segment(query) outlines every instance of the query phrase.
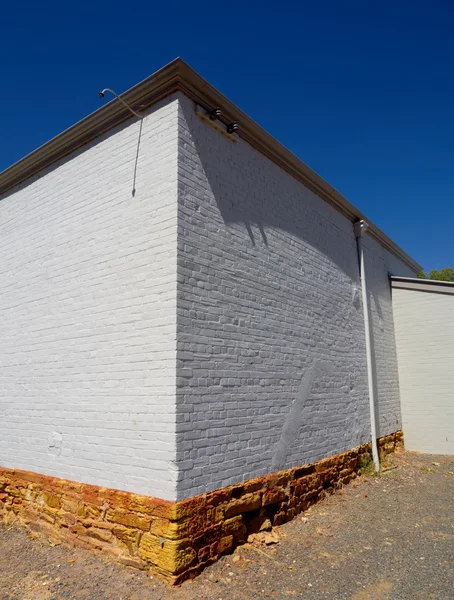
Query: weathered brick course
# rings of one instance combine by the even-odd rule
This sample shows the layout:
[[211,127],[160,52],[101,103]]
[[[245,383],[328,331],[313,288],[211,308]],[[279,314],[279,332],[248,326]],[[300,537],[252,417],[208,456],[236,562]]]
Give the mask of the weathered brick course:
[[[370,443],[316,463],[268,475],[178,502],[173,502],[95,486],[83,485],[43,475],[9,469],[0,468],[0,518],[7,522],[18,522],[55,540],[109,553],[123,564],[140,569],[149,569],[171,583],[178,583],[186,578],[194,576],[220,556],[246,541],[248,535],[288,521],[333,490],[349,482],[351,478],[356,477],[360,466],[370,459]],[[384,456],[403,443],[400,431],[379,440],[380,453]]]

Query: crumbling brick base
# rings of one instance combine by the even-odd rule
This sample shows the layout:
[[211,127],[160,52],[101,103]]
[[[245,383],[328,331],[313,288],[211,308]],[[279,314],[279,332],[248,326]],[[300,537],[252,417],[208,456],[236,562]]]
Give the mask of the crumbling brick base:
[[[140,569],[148,569],[174,584],[196,575],[205,567],[246,540],[248,535],[271,525],[279,525],[290,520],[330,492],[357,477],[360,467],[370,459],[370,443],[344,453],[307,465],[268,475],[179,502],[172,502],[65,480],[24,471],[0,468],[0,518],[8,523],[18,522],[46,535],[52,540],[103,551],[111,554],[124,564]],[[384,456],[403,444],[403,433],[399,431],[379,439],[380,452]]]

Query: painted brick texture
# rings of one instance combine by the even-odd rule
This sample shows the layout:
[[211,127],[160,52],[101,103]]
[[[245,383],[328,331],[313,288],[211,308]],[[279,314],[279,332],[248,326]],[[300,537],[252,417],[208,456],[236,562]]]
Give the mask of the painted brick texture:
[[375,369],[375,379],[376,385],[375,394],[378,401],[376,407],[377,436],[384,436],[402,428],[401,409],[401,403],[399,387],[398,361],[396,351],[395,335],[391,291],[389,279],[389,274],[398,274],[405,276],[414,277],[415,273],[411,271],[377,242],[368,236],[365,237],[365,251],[370,313],[370,318],[372,325],[372,347]]
[[[139,144],[140,122],[134,119],[62,160],[5,196],[0,203],[1,364],[0,377],[0,465],[167,500],[180,500],[339,454],[370,440],[363,317],[355,241],[351,222],[242,140],[233,142],[197,118],[192,101],[177,93],[146,112]],[[376,360],[379,436],[400,430],[399,392],[388,273],[412,275],[407,268],[369,237],[365,242]]]
[[[174,95],[148,111],[143,121],[138,156],[137,150],[140,121],[133,119],[56,164],[2,198],[0,205],[1,362],[0,377],[0,465],[174,500],[176,479],[175,418],[177,177],[177,101]],[[132,193],[137,154],[136,193]]]
[[[180,95],[178,180],[179,184],[177,340],[177,420],[178,500],[283,469],[314,461],[360,445],[370,437],[363,320],[355,239],[351,222],[242,140],[235,143],[202,122],[195,113],[193,103]],[[377,362],[380,436],[400,429],[399,396],[388,272],[411,275],[407,268],[371,239],[366,239],[367,261]]]

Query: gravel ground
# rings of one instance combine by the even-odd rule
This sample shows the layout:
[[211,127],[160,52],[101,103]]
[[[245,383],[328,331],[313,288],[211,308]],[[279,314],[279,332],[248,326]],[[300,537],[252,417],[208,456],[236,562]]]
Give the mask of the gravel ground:
[[178,588],[170,588],[157,580],[84,550],[53,546],[44,538],[37,538],[17,527],[7,528],[0,524],[0,600],[193,600],[280,599],[290,598],[347,600],[454,599],[454,457],[422,455],[404,452],[391,457],[393,468],[378,476],[364,476],[279,529],[280,542],[272,546],[247,544],[209,568],[194,581],[187,582]]

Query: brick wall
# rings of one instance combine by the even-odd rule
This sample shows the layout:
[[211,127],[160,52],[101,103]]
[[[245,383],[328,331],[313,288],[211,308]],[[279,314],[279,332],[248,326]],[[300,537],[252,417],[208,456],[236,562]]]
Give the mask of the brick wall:
[[[366,443],[370,435],[363,320],[355,241],[351,222],[243,141],[233,142],[196,117],[193,103],[179,93],[152,108],[143,121],[139,147],[140,121],[133,119],[58,163],[5,196],[0,203],[1,290],[0,465],[176,501],[334,455]],[[379,436],[400,430],[399,398],[388,273],[412,274],[377,243],[365,237],[377,373]]]
[[370,316],[372,327],[372,349],[374,361],[376,387],[375,391],[377,400],[376,411],[377,436],[384,436],[402,428],[398,367],[397,362],[391,294],[389,279],[389,274],[396,274],[414,277],[414,273],[407,268],[395,257],[387,251],[377,242],[368,236],[365,237],[365,257],[369,298]]
[[177,98],[171,97],[148,111],[142,125],[134,197],[132,193],[140,122],[135,118],[52,166],[7,195],[0,201],[0,281],[2,297],[0,327],[0,465],[174,500],[176,475],[175,454],[175,418],[177,162]]
[[[364,333],[355,238],[351,222],[242,140],[234,143],[195,116],[193,103],[180,95],[179,134],[179,161],[177,415],[178,499],[223,487],[274,471],[315,461],[361,444],[370,437]],[[388,273],[411,274],[408,269],[370,238],[365,240],[379,383],[379,436],[400,429],[399,400]]]

